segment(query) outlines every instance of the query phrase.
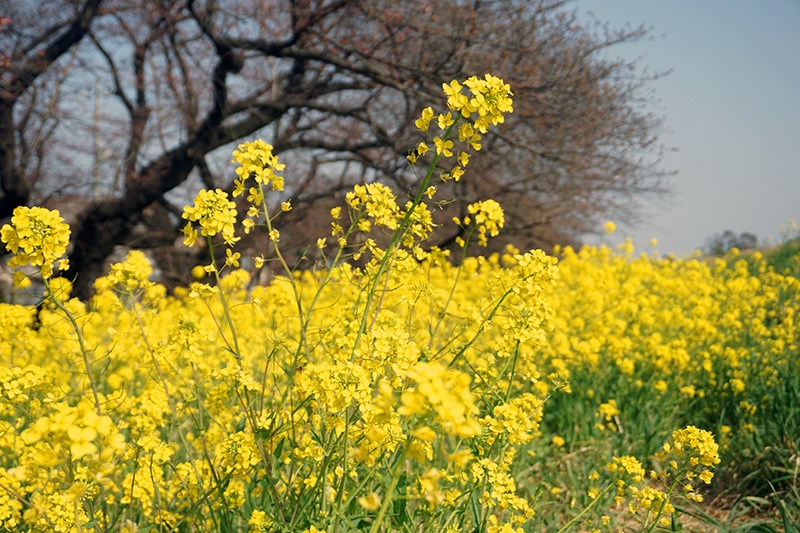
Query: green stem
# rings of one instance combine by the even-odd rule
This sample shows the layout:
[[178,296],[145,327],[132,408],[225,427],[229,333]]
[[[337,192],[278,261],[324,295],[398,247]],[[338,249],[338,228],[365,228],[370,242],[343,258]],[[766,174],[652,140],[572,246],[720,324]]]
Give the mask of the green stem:
[[336,521],[334,525],[334,533],[338,532],[340,522],[338,518],[342,515],[342,502],[346,491],[347,481],[349,477],[347,453],[348,449],[349,441],[350,419],[351,417],[349,412],[352,408],[348,408],[345,412],[345,427],[342,436],[342,444],[341,442],[343,460],[341,482],[336,497]]
[[228,304],[227,299],[223,293],[219,271],[216,264],[216,260],[214,252],[214,246],[211,237],[207,237],[208,244],[211,258],[214,276],[220,301],[222,305],[228,326],[230,330],[233,343],[233,348],[234,356],[240,369],[242,369],[241,352],[239,347],[237,333],[230,313],[230,309]]
[[653,531],[657,526],[666,505],[674,492],[674,490],[680,479],[687,469],[688,459],[686,459],[678,470],[672,482],[665,493],[665,496],[653,518],[653,522],[647,528],[643,530],[643,533],[648,533]]
[[409,442],[408,441],[404,444],[402,453],[399,455],[392,471],[392,477],[388,486],[387,485],[385,496],[380,509],[370,529],[369,533],[377,533],[380,528],[387,511],[392,501],[397,484],[401,476],[403,470]]
[[517,362],[518,360],[520,346],[520,342],[518,339],[515,346],[511,369],[508,380],[508,386],[506,392],[505,399],[506,403],[510,397],[513,380],[515,376]]
[[431,331],[429,345],[429,349],[432,349],[436,334],[444,320],[448,308],[453,298],[463,270],[463,266],[466,256],[467,249],[471,236],[474,231],[474,226],[467,235],[462,249],[460,261],[456,271],[455,279],[449,293],[436,324]]
[[448,365],[448,368],[452,368],[455,363],[478,338],[483,332],[483,325],[491,321],[500,309],[505,299],[514,291],[508,290],[500,297],[497,303],[474,335],[453,357]]
[[611,488],[615,487],[615,483],[611,483],[605,488],[577,515],[561,528],[556,533],[562,533],[566,531],[573,526],[576,522],[580,520],[582,516],[586,514],[597,502],[601,500],[601,497],[607,493]]
[[68,310],[58,298],[54,295],[48,278],[43,278],[43,282],[48,295],[48,299],[60,310],[62,311],[70,322],[77,337],[85,368],[86,374],[90,382],[95,403],[97,415],[101,415],[101,405],[97,386],[91,371],[91,363],[85,343],[85,340],[82,332],[82,328],[78,325],[77,320],[71,311]]
[[[284,271],[287,278],[290,282],[298,311],[298,319],[302,327],[305,324],[302,300],[293,276],[293,271],[288,265],[280,250],[277,240],[272,242],[276,256]],[[268,234],[271,234],[273,230],[266,201],[264,200],[262,205]],[[306,341],[305,331],[303,330],[300,337],[302,343],[305,349],[307,358],[310,353]],[[263,184],[259,182],[259,186],[261,197],[265,198]]]
[[[367,331],[367,325],[371,306],[382,277],[389,269],[389,265],[395,250],[410,225],[412,214],[422,201],[426,190],[430,183],[438,162],[440,155],[434,152],[433,159],[411,203],[393,236],[387,248],[371,286],[366,297],[365,307],[362,314],[360,326],[354,343],[352,353],[355,354],[360,343],[362,337]],[[442,136],[443,140],[448,140],[461,117],[457,117],[455,121],[450,125]]]

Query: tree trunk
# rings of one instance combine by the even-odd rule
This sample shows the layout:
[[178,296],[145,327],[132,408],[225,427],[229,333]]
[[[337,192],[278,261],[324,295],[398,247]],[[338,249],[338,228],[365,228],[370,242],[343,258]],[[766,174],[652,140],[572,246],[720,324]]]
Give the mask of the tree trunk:
[[2,99],[0,103],[0,219],[10,217],[15,207],[27,204],[29,197],[29,189],[22,173],[17,165],[15,154],[15,132],[13,118],[13,101]]
[[111,200],[91,205],[83,216],[74,236],[74,247],[70,257],[70,271],[79,273],[74,281],[73,295],[84,300],[88,299],[92,293],[92,285],[95,279],[103,275],[106,259],[112,252],[115,246],[125,241],[130,235],[131,231],[140,217],[140,211],[129,214],[124,213],[118,200]]

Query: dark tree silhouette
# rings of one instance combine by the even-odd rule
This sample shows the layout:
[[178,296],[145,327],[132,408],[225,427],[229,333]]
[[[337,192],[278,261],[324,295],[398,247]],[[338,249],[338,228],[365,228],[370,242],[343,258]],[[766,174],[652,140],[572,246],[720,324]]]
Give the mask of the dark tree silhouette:
[[490,72],[507,80],[515,94],[515,112],[487,143],[464,180],[446,185],[446,193],[456,199],[441,215],[443,220],[461,214],[469,202],[492,197],[506,207],[506,238],[525,248],[572,241],[607,217],[622,219],[637,215],[636,201],[644,194],[665,192],[657,137],[662,121],[642,108],[650,79],[631,62],[609,58],[609,47],[645,37],[645,27],[614,30],[602,25],[589,28],[559,0],[411,0],[401,3],[388,0],[54,0],[47,2],[1,0],[0,49],[0,218],[8,217],[17,204],[43,203],[63,209],[73,226],[72,269],[78,273],[76,293],[84,297],[116,245],[170,247],[177,233],[179,207],[200,187],[231,187],[230,151],[235,144],[260,135],[274,146],[287,166],[287,194],[295,207],[283,220],[282,243],[307,242],[327,230],[326,212],[352,184],[383,179],[403,192],[415,183],[404,156],[418,140],[412,122],[424,105],[442,106],[441,83]]
[[721,256],[734,248],[741,250],[747,250],[756,248],[758,244],[757,236],[749,232],[744,232],[737,234],[729,229],[714,235],[707,240],[703,249],[707,254],[715,256]]

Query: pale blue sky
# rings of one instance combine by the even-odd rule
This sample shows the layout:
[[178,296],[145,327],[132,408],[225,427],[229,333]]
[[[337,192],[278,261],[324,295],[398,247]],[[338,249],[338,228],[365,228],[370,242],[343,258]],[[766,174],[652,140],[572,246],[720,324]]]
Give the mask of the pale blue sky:
[[671,179],[675,193],[670,206],[648,206],[644,225],[619,228],[618,233],[633,237],[638,251],[645,251],[651,238],[659,239],[659,252],[685,255],[703,244],[710,235],[726,230],[755,232],[760,241],[779,238],[781,228],[791,220],[800,221],[800,0],[583,0],[572,5],[579,13],[593,12],[597,18],[616,26],[645,24],[651,26],[654,39],[615,47],[610,53],[627,58],[639,58],[639,64],[653,71],[673,70],[671,74],[653,83],[666,123],[662,142],[678,150],[665,156],[664,165],[679,173]]

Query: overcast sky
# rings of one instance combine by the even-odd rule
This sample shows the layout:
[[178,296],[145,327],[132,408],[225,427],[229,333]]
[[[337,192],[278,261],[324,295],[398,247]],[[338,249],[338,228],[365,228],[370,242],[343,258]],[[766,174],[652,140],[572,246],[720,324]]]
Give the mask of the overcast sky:
[[654,71],[672,70],[671,74],[653,83],[659,101],[658,106],[666,120],[662,142],[678,150],[665,156],[665,166],[679,173],[671,179],[675,193],[670,206],[649,206],[645,211],[647,223],[637,227],[621,227],[617,233],[633,237],[638,251],[645,251],[651,238],[659,239],[658,251],[682,256],[703,245],[708,236],[727,230],[756,233],[760,241],[776,240],[791,219],[800,223],[800,0],[584,0],[572,5],[581,13],[590,12],[616,26],[645,24],[652,27],[654,39],[616,47],[610,52],[626,58],[639,58],[640,65]]

